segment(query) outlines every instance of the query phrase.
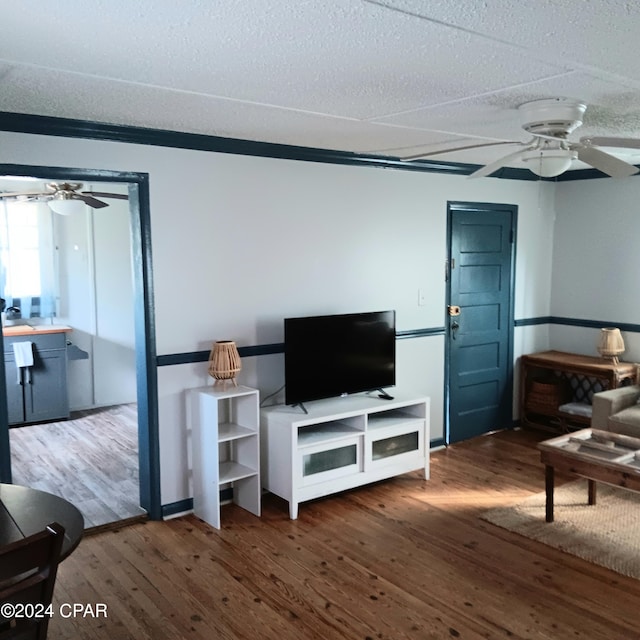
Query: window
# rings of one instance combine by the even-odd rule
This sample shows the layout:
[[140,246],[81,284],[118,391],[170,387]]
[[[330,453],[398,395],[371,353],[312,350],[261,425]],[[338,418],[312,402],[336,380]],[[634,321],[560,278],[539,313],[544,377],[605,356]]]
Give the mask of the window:
[[53,239],[53,227],[52,212],[46,204],[31,202],[0,202],[0,296],[6,300],[6,306],[20,308],[20,315],[23,319],[55,316],[56,304],[55,249]]

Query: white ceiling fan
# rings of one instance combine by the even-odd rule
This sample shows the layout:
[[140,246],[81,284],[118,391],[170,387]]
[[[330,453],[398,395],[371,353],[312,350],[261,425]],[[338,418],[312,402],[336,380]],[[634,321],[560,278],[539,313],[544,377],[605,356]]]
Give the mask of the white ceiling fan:
[[575,142],[568,140],[569,135],[582,125],[582,118],[588,106],[580,102],[563,98],[529,101],[518,108],[522,115],[522,128],[534,137],[527,142],[509,141],[483,143],[418,154],[402,158],[407,161],[420,159],[444,153],[461,150],[501,145],[517,145],[521,148],[485,166],[470,174],[471,178],[488,176],[512,161],[522,160],[532,172],[542,177],[555,177],[569,169],[573,160],[579,160],[614,178],[628,177],[640,172],[639,168],[604,151],[598,147],[640,149],[640,139],[609,137],[584,137]]
[[18,202],[46,202],[54,212],[64,215],[69,215],[78,205],[87,205],[95,209],[103,208],[110,205],[97,198],[108,198],[128,200],[128,196],[123,194],[89,191],[78,191],[83,187],[82,183],[58,183],[52,182],[46,184],[46,191],[41,190],[0,193],[0,199]]

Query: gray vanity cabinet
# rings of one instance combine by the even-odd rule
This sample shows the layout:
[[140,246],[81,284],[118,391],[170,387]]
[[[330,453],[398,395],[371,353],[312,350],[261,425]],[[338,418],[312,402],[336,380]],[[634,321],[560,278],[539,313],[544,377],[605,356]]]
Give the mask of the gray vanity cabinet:
[[[61,332],[41,335],[11,336],[4,336],[4,354],[9,421],[10,425],[50,420],[69,418],[69,406],[67,384],[67,357],[66,334]],[[32,367],[17,368],[12,344],[18,341],[31,341],[33,345],[34,363]]]

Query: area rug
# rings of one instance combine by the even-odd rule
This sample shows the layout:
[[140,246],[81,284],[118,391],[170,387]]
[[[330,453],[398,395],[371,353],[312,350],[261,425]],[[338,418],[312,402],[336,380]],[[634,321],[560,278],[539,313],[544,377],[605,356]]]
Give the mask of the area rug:
[[598,483],[597,488],[597,504],[592,506],[587,505],[587,480],[579,480],[556,487],[554,495],[554,523],[545,523],[545,493],[536,494],[515,505],[493,509],[481,515],[482,519],[508,530],[538,541],[630,577],[640,579],[640,494]]

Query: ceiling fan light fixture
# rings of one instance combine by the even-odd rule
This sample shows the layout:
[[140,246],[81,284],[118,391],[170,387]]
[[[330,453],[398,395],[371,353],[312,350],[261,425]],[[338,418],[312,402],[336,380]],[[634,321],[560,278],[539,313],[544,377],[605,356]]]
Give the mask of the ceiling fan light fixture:
[[522,159],[526,164],[528,169],[535,174],[541,177],[549,178],[558,176],[568,170],[571,166],[573,160],[577,159],[577,152],[569,149],[542,149],[538,150],[533,150],[523,154]]
[[66,216],[83,211],[86,205],[82,200],[79,200],[67,198],[56,198],[48,201],[48,205],[52,211],[60,215]]

